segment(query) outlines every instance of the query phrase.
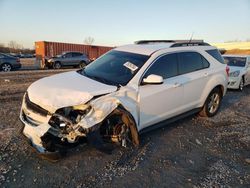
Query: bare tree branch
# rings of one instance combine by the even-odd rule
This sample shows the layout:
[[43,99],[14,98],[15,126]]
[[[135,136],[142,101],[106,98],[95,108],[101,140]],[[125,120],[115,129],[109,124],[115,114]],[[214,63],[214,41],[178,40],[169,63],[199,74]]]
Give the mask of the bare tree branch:
[[92,45],[94,42],[94,38],[90,36],[89,36],[84,39],[84,43],[88,45]]

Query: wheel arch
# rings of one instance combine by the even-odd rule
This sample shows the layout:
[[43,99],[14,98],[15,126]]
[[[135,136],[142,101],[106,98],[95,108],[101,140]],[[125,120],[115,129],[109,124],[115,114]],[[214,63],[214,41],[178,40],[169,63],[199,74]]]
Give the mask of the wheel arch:
[[[206,85],[201,97],[200,106],[201,107],[203,107],[207,99],[207,98],[212,91],[216,88],[220,88],[219,89],[221,93],[221,97],[223,97],[225,94],[227,90],[227,81],[223,80],[220,76],[219,78],[216,78],[209,81]],[[218,84],[214,84],[215,81]]]
[[12,67],[14,66],[9,62],[4,62],[2,63],[1,64],[1,65],[6,64],[10,65]]
[[213,90],[216,88],[218,88],[220,90],[222,98],[225,90],[225,89],[223,85],[218,85],[216,86],[215,86]]
[[138,146],[140,142],[138,128],[137,130],[137,125],[133,115],[121,104],[119,104],[102,122],[106,121],[108,119],[113,117],[111,116],[118,115],[122,117],[120,117],[122,121],[122,122],[130,128],[133,144],[136,146]]

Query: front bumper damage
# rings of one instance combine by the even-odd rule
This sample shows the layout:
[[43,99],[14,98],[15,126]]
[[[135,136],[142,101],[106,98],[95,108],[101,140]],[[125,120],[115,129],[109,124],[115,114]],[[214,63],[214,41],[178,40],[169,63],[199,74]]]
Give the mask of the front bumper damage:
[[239,89],[240,81],[241,81],[241,77],[229,77],[228,86],[229,89]]
[[24,126],[23,129],[23,133],[28,139],[30,144],[40,153],[46,154],[46,153],[50,155],[53,152],[60,153],[64,153],[68,149],[73,147],[85,141],[89,140],[90,144],[94,145],[98,149],[105,152],[105,148],[102,149],[103,143],[98,134],[99,124],[94,125],[91,127],[85,127],[84,129],[80,127],[74,131],[72,131],[68,134],[63,134],[62,131],[53,127],[48,123],[52,116],[48,117],[46,122],[42,123],[32,119],[32,116],[37,116],[37,114],[33,112],[28,112],[24,103],[21,111],[20,118]]
[[[139,141],[138,132],[136,126],[136,122],[133,116],[127,114],[127,111],[119,110],[118,112],[117,108],[123,103],[119,99],[119,93],[117,97],[107,95],[96,99],[90,102],[91,110],[77,123],[72,126],[72,130],[66,134],[61,130],[51,125],[50,121],[56,113],[44,113],[43,110],[45,109],[39,109],[39,106],[35,106],[35,109],[27,103],[26,94],[23,100],[22,107],[20,115],[20,119],[24,125],[23,134],[27,137],[31,144],[39,153],[44,154],[50,154],[54,152],[59,153],[65,153],[66,150],[75,146],[83,142],[87,142],[93,146],[97,149],[106,153],[111,153],[112,147],[111,149],[110,144],[105,144],[103,137],[106,133],[102,128],[107,121],[106,120],[110,115],[115,113],[121,117],[127,125],[127,127],[131,126],[132,131],[133,129],[132,136],[137,139],[132,140],[135,145],[139,145]],[[122,104],[133,112],[135,112],[134,106],[135,103],[133,101]],[[115,141],[119,140],[117,136],[109,136],[110,140]],[[119,129],[119,127],[115,129]]]

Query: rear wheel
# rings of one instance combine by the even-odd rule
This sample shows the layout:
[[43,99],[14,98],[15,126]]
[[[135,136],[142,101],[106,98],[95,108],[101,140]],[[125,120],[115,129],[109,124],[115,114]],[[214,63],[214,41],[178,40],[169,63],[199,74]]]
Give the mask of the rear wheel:
[[8,72],[12,70],[12,66],[8,63],[3,63],[1,66],[1,70],[4,72]]
[[56,62],[53,64],[53,68],[56,69],[60,69],[61,67],[61,63],[60,62]]
[[242,76],[239,86],[239,90],[242,91],[243,91],[244,85],[244,80]]
[[203,117],[211,117],[215,115],[218,111],[221,103],[222,95],[222,94],[219,88],[216,88],[212,90],[212,91],[207,98],[202,110],[200,111],[199,115]]

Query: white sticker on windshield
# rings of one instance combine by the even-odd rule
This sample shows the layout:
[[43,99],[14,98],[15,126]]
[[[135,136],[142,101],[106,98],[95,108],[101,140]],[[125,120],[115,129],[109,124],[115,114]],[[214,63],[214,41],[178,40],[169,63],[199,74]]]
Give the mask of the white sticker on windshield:
[[123,64],[124,66],[133,71],[135,71],[139,68],[137,66],[130,62],[127,62]]

